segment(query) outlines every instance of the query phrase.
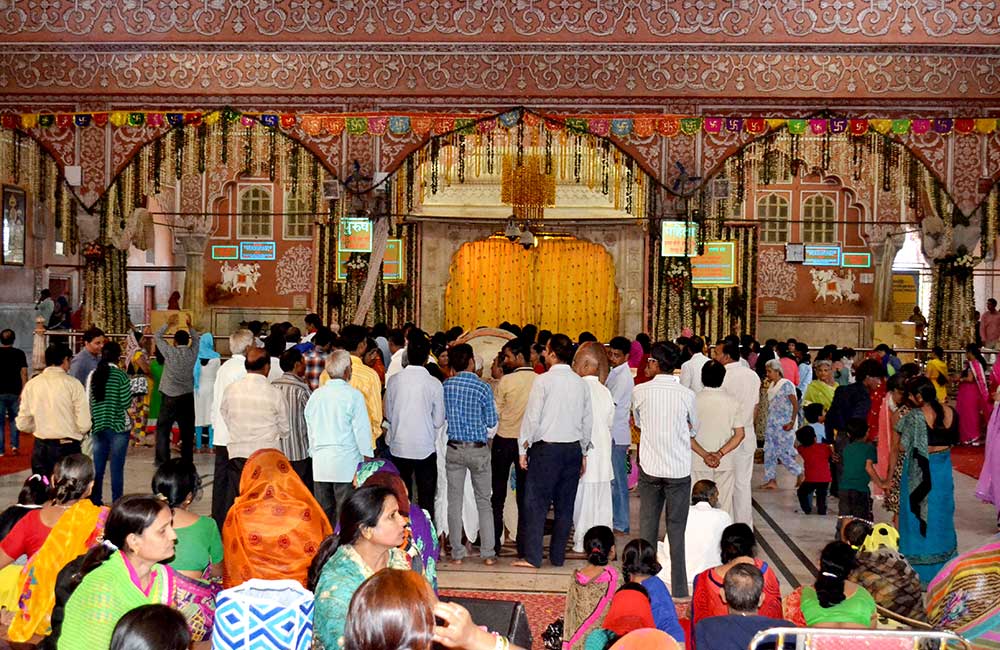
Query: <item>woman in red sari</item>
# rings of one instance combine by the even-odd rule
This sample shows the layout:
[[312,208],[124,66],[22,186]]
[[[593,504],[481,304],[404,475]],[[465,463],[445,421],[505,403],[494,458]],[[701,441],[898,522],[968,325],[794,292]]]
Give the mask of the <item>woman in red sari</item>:
[[[722,601],[721,592],[725,575],[731,567],[742,563],[753,564],[761,570],[764,578],[764,601],[758,611],[759,615],[779,619],[783,618],[780,588],[780,584],[773,570],[767,563],[754,557],[756,542],[753,532],[747,524],[737,523],[724,528],[721,543],[721,565],[704,571],[695,577],[691,608],[691,628],[693,629],[701,619],[729,614],[728,606]],[[688,649],[694,650],[694,636],[688,638]]]

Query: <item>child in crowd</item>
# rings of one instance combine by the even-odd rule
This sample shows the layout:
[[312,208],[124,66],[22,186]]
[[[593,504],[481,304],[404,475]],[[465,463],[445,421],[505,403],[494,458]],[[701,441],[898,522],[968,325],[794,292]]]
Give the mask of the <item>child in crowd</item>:
[[824,408],[821,403],[814,402],[805,405],[803,409],[803,414],[807,424],[812,428],[817,442],[822,443],[826,443],[825,428],[825,417]]
[[[830,463],[832,452],[830,445],[817,441],[818,437],[815,431],[815,425],[810,424],[799,429],[796,433],[798,445],[797,451],[804,461],[804,482],[796,489],[801,509],[804,514],[812,514],[812,494],[816,493],[816,510],[819,515],[825,515],[827,511],[827,493],[832,477]],[[812,404],[808,406],[821,406],[818,404]]]
[[869,485],[870,481],[884,488],[885,482],[876,471],[877,453],[875,446],[865,440],[868,430],[866,421],[859,418],[853,418],[847,421],[846,427],[850,443],[842,450],[843,470],[839,485],[839,514],[872,521],[873,517],[872,500]]

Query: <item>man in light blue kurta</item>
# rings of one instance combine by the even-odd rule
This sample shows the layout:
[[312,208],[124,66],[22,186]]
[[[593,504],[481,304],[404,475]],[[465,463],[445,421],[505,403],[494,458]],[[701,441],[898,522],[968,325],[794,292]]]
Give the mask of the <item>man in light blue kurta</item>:
[[315,495],[332,523],[339,521],[339,512],[352,490],[352,481],[359,462],[373,458],[371,430],[363,394],[348,384],[351,374],[351,355],[343,350],[336,350],[327,358],[326,371],[330,377],[329,381],[312,393],[305,408],[304,414],[308,431],[309,451],[312,461]]

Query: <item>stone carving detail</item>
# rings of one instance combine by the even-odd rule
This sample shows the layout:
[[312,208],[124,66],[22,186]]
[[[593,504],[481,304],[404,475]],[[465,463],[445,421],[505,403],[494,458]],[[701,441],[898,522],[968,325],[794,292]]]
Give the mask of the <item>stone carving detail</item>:
[[278,295],[285,295],[295,293],[311,293],[313,272],[311,251],[308,247],[299,245],[289,248],[282,256],[276,265],[276,291]]
[[787,301],[794,301],[796,297],[796,289],[797,281],[795,269],[784,261],[784,253],[777,249],[765,249],[760,252],[758,260],[758,292],[760,297],[767,298],[775,298]]
[[308,40],[313,35],[344,36],[375,40],[392,36],[422,36],[428,38],[481,36],[504,40],[545,35],[565,39],[580,35],[596,39],[658,37],[754,37],[753,42],[777,42],[790,38],[803,39],[822,35],[873,39],[892,35],[917,42],[930,38],[991,35],[1000,33],[1000,7],[994,2],[958,0],[859,0],[852,2],[821,0],[721,0],[717,2],[654,2],[650,0],[580,0],[560,3],[543,0],[457,0],[449,2],[361,0],[331,3],[289,0],[170,2],[143,0],[121,3],[108,1],[50,0],[0,3],[0,31],[6,34],[26,33],[25,39],[40,33],[86,35],[92,40],[111,40],[118,33],[167,39],[185,36],[222,36],[242,41],[278,36]]
[[693,52],[671,45],[641,51],[630,45],[549,45],[531,51],[513,45],[425,45],[398,44],[331,47],[305,45],[280,51],[259,47],[204,47],[197,51],[169,46],[25,46],[0,56],[0,80],[7,91],[94,89],[100,92],[137,92],[167,89],[204,93],[244,91],[295,93],[368,93],[408,95],[447,92],[510,94],[578,94],[582,92],[635,96],[668,93],[697,96],[715,93],[744,96],[805,93],[852,97],[911,97],[918,95],[991,99],[1000,93],[1000,56],[987,54],[974,56],[931,49],[902,54],[838,51],[835,46],[822,53],[778,52],[733,53],[709,47]]

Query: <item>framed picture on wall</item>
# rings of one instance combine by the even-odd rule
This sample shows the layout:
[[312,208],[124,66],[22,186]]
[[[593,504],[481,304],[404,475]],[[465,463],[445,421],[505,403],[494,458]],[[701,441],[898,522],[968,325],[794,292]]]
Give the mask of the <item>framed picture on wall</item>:
[[2,231],[2,263],[10,265],[23,265],[25,261],[26,211],[26,196],[24,191],[18,188],[10,186],[3,186],[2,200],[3,204]]

